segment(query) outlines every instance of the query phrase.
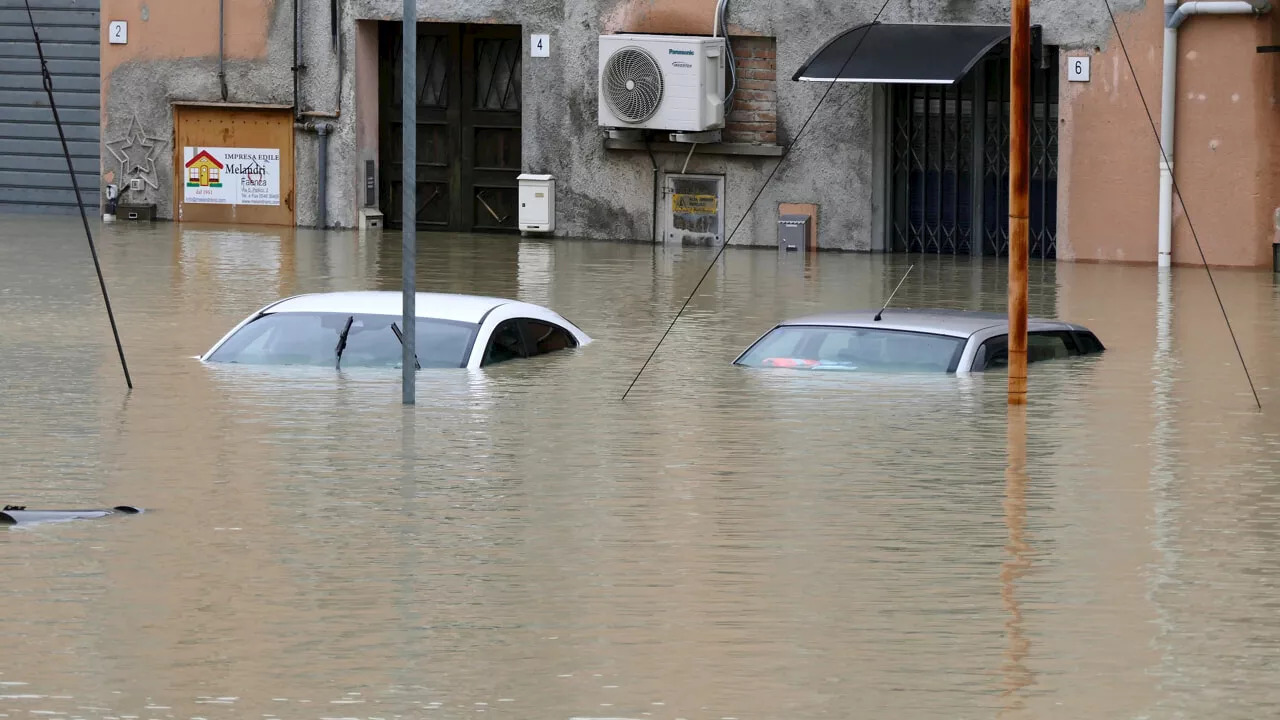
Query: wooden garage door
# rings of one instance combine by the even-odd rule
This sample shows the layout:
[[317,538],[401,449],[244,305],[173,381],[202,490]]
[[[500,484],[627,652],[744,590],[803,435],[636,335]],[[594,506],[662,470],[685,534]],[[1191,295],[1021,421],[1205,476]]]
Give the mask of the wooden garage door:
[[293,115],[290,109],[269,109],[175,106],[174,185],[175,220],[197,222],[290,225],[295,224]]

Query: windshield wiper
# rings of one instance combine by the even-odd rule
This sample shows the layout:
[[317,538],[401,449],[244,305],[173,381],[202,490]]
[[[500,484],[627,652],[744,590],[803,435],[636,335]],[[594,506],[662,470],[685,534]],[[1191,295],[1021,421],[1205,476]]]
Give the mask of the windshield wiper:
[[[392,322],[390,327],[403,347],[404,341],[402,333],[395,322]],[[421,367],[417,358],[415,350],[414,356],[415,370],[421,370]]]
[[354,316],[349,316],[344,328],[341,333],[336,348],[336,353],[337,359],[335,367],[340,368],[341,357],[347,344],[348,335],[354,320]]

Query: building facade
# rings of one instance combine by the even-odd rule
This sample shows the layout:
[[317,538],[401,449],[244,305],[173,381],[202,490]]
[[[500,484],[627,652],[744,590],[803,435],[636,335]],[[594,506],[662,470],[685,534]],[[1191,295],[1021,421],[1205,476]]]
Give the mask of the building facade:
[[[1007,249],[1008,41],[1000,39],[960,62],[919,28],[1008,24],[1007,2],[888,0],[879,21],[904,33],[898,51],[961,72],[956,82],[930,83],[923,76],[877,77],[875,70],[921,68],[867,42],[857,82],[807,82],[794,77],[825,46],[874,18],[881,4],[872,0],[728,1],[725,14],[736,82],[726,126],[717,142],[671,142],[665,137],[609,137],[599,126],[598,37],[616,33],[712,35],[717,0],[445,0],[419,3],[417,118],[418,224],[422,230],[516,231],[518,173],[548,174],[556,179],[555,235],[665,242],[777,245],[780,215],[809,215],[811,248],[999,256]],[[144,0],[32,0],[44,41],[88,56],[80,25],[97,12],[100,56],[96,86],[68,60],[55,67],[55,87],[80,121],[74,147],[88,197],[114,185],[123,204],[154,206],[157,218],[353,228],[373,219],[397,228],[400,210],[401,0],[202,0],[183,4]],[[1118,37],[1105,1],[1034,0],[1031,254],[1057,260],[1156,262],[1161,244],[1161,155],[1158,140],[1170,8],[1149,0],[1110,0]],[[1176,32],[1173,176],[1186,204],[1170,199],[1167,219],[1173,263],[1200,263],[1186,214],[1193,220],[1209,264],[1270,267],[1279,218],[1277,54],[1264,53],[1280,20],[1262,0],[1244,13],[1186,16]],[[12,189],[32,161],[7,160],[0,170],[0,198],[73,208],[67,188]],[[0,72],[39,103],[28,63],[0,60]],[[212,188],[186,167],[203,151],[227,182]]]

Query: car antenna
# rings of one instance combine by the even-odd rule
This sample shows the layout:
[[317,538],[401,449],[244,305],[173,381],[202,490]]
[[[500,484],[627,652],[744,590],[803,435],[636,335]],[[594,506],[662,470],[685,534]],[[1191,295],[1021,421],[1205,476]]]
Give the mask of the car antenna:
[[[796,134],[784,148],[781,155],[732,230],[721,244],[700,278],[633,378],[621,397],[622,402],[626,400],[630,392],[694,297],[745,220],[752,216],[750,212],[759,200],[782,164],[798,144],[812,120],[838,82],[842,74],[867,37],[868,32],[864,31],[859,37],[841,66],[835,73],[827,87],[802,124]],[[880,18],[892,0],[884,0],[866,28],[878,24]]]
[[340,335],[336,349],[337,360],[334,368],[340,368],[341,357],[346,347],[349,332],[354,320],[353,315],[348,317],[348,319],[341,334]]
[[884,305],[877,313],[873,319],[875,321],[881,321],[882,314],[888,306],[906,278],[914,267],[913,263],[908,269],[893,292],[886,301]]

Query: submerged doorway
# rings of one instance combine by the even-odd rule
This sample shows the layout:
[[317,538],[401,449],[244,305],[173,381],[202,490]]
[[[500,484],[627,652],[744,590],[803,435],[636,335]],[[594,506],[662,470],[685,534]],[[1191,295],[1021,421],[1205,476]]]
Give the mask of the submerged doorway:
[[[518,177],[521,167],[521,27],[510,25],[419,23],[417,35],[417,148],[417,228],[424,230],[471,232],[518,232]],[[380,204],[388,227],[399,228],[402,223],[401,83],[402,33],[399,22],[382,22],[379,29],[379,106]]]
[[[1006,256],[1008,252],[1010,50],[1007,41],[991,50],[963,79],[953,85],[899,84],[888,87],[888,214],[886,247],[890,252]],[[1047,259],[1056,258],[1058,123],[1058,54],[1056,46],[1039,46],[1033,54],[1031,79],[1030,160],[1030,257]]]

